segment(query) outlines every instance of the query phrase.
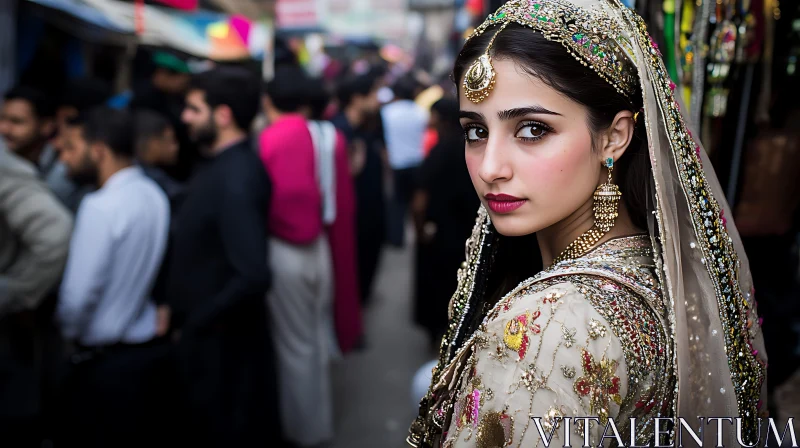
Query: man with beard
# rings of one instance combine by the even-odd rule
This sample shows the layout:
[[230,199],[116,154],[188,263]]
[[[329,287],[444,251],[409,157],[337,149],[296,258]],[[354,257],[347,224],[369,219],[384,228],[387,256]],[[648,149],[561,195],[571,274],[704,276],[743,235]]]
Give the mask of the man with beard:
[[56,133],[56,109],[44,93],[32,87],[22,86],[13,89],[7,93],[0,114],[0,133],[10,150],[36,167],[39,174],[54,194],[75,214],[82,197],[88,192],[88,188],[81,188],[67,177],[65,167],[59,162],[57,150],[48,142]]
[[282,446],[277,406],[277,391],[273,349],[267,326],[267,312],[263,299],[270,283],[267,261],[267,213],[271,188],[269,180],[248,139],[248,130],[258,110],[258,81],[243,69],[219,68],[196,77],[188,93],[183,118],[193,139],[207,159],[199,166],[176,220],[176,231],[170,265],[168,292],[176,338],[180,380],[187,393],[186,427],[183,432],[196,440],[182,440],[179,445],[208,447]]
[[56,313],[62,336],[75,344],[76,350],[71,359],[73,365],[65,390],[69,393],[65,415],[68,422],[64,436],[65,445],[79,447],[126,447],[151,446],[153,403],[147,399],[155,381],[157,360],[161,354],[152,347],[158,344],[157,311],[151,296],[151,289],[165,252],[170,219],[169,205],[166,195],[134,162],[134,134],[131,115],[126,111],[99,107],[71,121],[66,131],[61,157],[71,178],[80,183],[94,183],[98,189],[84,198],[78,212]]

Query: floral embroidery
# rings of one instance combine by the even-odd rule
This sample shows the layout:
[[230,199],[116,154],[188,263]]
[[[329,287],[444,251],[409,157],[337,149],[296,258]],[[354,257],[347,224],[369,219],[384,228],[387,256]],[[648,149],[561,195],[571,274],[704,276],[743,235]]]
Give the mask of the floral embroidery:
[[[505,346],[517,352],[521,361],[524,358],[530,344],[530,339],[528,335],[528,331],[535,335],[541,334],[541,325],[532,323],[541,316],[541,311],[538,309],[532,313],[526,311],[525,313],[515,317],[507,322],[505,327],[503,339]],[[500,356],[500,347],[498,347],[498,356]]]
[[589,323],[589,330],[588,334],[591,339],[595,340],[601,337],[605,337],[607,333],[606,327],[600,322],[595,319],[591,319]]
[[581,396],[588,396],[590,400],[590,411],[597,414],[600,418],[602,426],[606,424],[609,414],[609,402],[612,400],[619,405],[622,401],[620,394],[620,378],[615,374],[619,363],[615,360],[609,360],[603,357],[599,363],[595,361],[593,355],[585,349],[581,349],[583,375],[574,382],[574,390]]
[[562,365],[561,368],[562,374],[563,374],[565,378],[570,379],[574,378],[576,371],[575,367]]
[[460,430],[468,426],[475,428],[477,427],[480,408],[484,403],[484,398],[482,390],[482,384],[479,377],[474,377],[467,394],[455,404],[456,425],[456,429]]
[[577,332],[576,328],[569,329],[563,324],[561,324],[562,338],[563,338],[565,347],[570,348],[576,341],[575,336]]
[[529,314],[525,313],[510,320],[506,323],[503,340],[506,346],[514,351],[518,352],[520,360],[524,358],[529,344],[529,338],[527,334],[527,329]]
[[556,430],[560,429],[561,423],[565,416],[566,416],[566,412],[562,409],[554,407],[550,407],[541,420],[541,424],[543,429],[545,430],[545,434],[552,434],[553,438],[557,437]]
[[478,428],[476,447],[480,448],[499,448],[510,445],[513,439],[513,418],[504,412],[489,412],[482,417]]
[[548,304],[548,303],[552,304],[557,303],[560,298],[563,297],[565,293],[562,291],[554,291],[545,295],[542,300],[544,304]]
[[523,371],[520,381],[520,383],[524,385],[529,392],[534,393],[539,389],[545,387],[547,381],[547,377],[542,373],[537,374],[537,370],[535,365],[530,365],[528,370]]

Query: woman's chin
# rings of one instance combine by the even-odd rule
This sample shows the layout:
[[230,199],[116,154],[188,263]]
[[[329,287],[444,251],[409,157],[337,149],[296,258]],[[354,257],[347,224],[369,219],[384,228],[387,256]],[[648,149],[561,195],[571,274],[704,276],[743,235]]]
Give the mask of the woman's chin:
[[538,226],[532,225],[531,220],[520,216],[505,215],[490,213],[490,216],[495,229],[500,234],[507,237],[514,237],[525,236],[534,233],[540,229]]

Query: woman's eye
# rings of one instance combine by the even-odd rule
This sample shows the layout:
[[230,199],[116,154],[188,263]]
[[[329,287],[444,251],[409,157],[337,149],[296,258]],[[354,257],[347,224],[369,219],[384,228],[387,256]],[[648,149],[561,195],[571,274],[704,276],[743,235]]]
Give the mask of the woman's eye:
[[548,133],[549,129],[545,126],[541,124],[537,123],[530,123],[526,124],[517,131],[516,137],[519,138],[533,140],[537,140],[542,138]]
[[467,141],[475,141],[484,139],[488,137],[488,133],[485,129],[477,127],[471,127],[466,129],[465,133],[465,137]]

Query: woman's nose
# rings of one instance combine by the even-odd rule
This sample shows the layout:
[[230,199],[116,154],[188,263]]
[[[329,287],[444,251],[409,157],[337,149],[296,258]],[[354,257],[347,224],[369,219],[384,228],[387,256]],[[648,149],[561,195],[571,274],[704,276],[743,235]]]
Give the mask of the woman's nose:
[[482,180],[487,183],[493,183],[510,180],[513,175],[513,171],[506,156],[502,143],[498,139],[494,139],[490,136],[484,151],[484,155],[480,169],[479,174]]

